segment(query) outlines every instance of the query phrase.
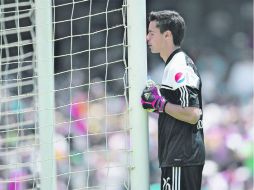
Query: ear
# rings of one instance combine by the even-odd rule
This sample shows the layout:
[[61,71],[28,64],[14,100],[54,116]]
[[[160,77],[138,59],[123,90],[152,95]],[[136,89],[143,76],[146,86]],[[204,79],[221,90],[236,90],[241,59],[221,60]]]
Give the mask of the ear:
[[164,37],[167,39],[172,38],[172,34],[171,31],[168,30],[164,32]]

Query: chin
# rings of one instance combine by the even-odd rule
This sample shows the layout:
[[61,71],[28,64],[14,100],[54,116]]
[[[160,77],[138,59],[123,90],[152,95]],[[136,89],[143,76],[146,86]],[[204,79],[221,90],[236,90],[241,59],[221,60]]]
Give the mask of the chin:
[[160,53],[158,51],[151,49],[151,53]]
[[151,46],[149,46],[151,53],[159,53],[159,51],[158,51]]

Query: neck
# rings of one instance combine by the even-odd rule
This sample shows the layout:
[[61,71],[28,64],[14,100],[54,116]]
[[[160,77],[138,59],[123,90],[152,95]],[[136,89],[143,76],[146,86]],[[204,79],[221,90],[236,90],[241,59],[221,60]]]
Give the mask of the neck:
[[161,52],[160,55],[160,56],[163,60],[165,62],[165,64],[168,58],[176,49],[180,48],[180,46],[173,46],[168,48],[167,48],[165,52]]

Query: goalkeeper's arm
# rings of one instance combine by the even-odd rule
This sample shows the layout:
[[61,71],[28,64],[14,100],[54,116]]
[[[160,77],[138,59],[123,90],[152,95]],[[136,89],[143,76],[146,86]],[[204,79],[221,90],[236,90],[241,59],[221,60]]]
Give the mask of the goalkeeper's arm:
[[183,107],[179,105],[173,104],[169,102],[167,102],[167,104],[165,106],[164,112],[179,120],[192,124],[196,124],[200,118],[200,117],[202,113],[201,109],[200,109],[196,107]]

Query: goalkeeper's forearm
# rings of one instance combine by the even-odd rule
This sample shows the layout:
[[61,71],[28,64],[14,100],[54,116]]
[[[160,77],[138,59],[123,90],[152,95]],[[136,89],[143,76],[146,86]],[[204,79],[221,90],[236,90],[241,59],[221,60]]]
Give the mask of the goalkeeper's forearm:
[[200,109],[196,107],[182,107],[178,105],[173,104],[169,102],[168,102],[165,107],[165,113],[166,113],[179,120],[192,124],[196,124],[200,118],[200,117],[202,113],[201,109]]

